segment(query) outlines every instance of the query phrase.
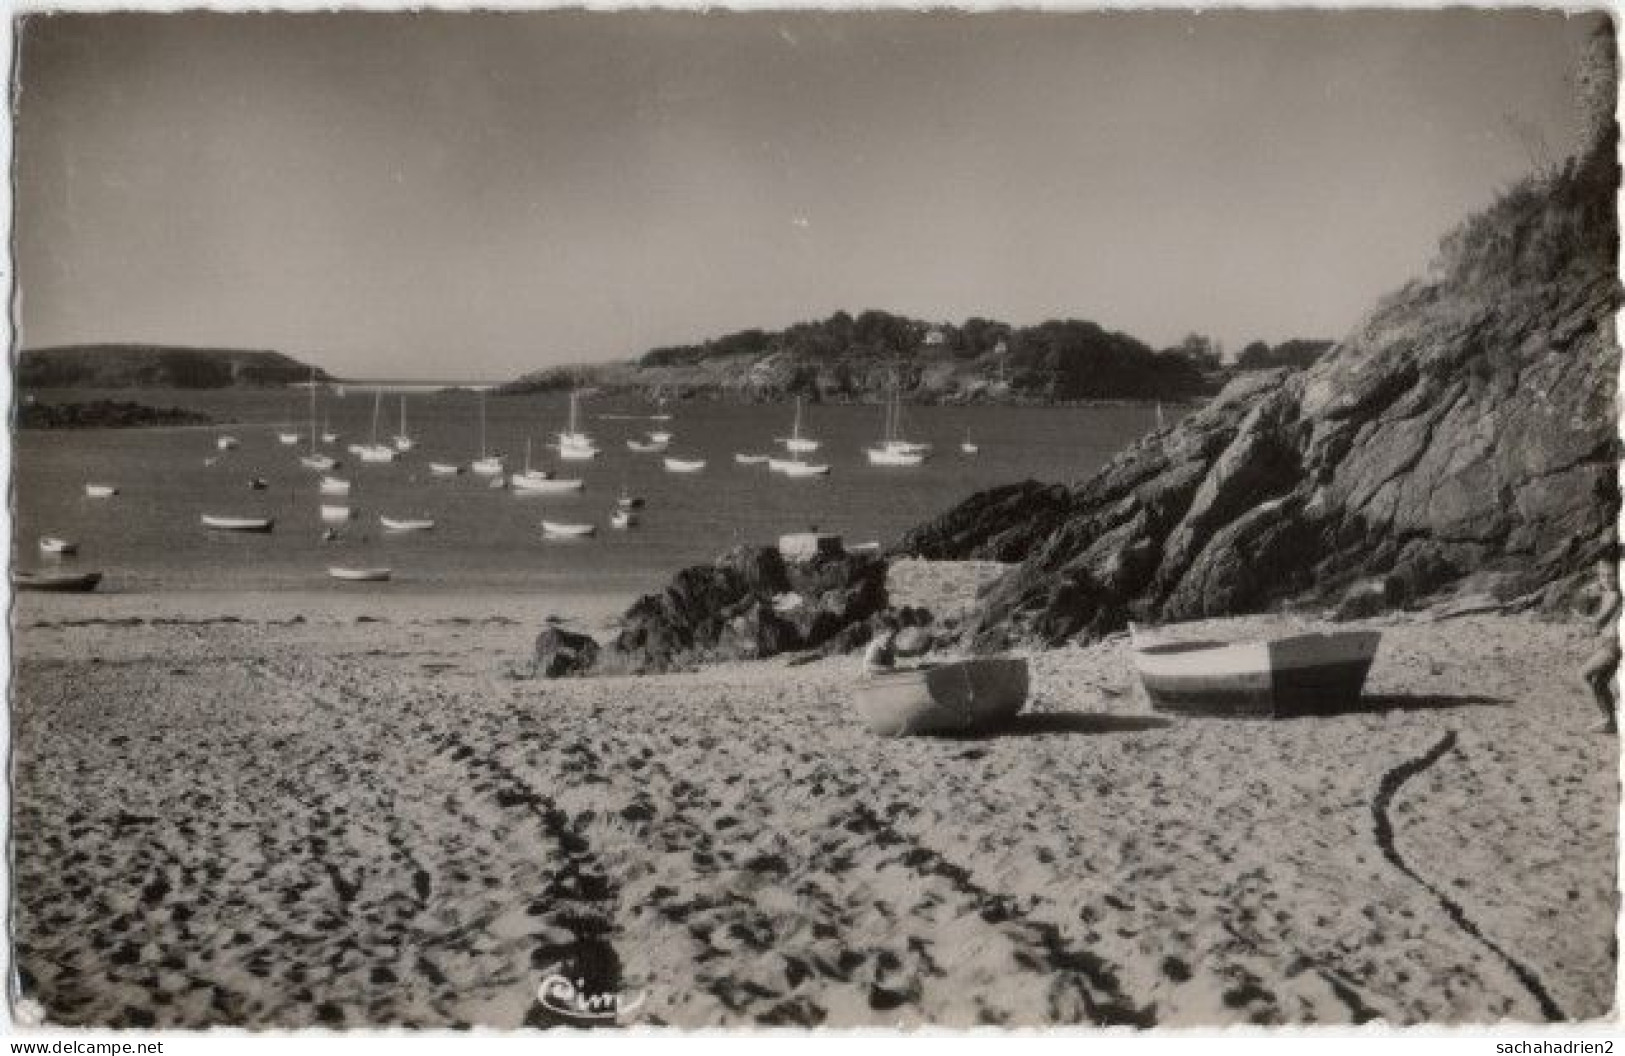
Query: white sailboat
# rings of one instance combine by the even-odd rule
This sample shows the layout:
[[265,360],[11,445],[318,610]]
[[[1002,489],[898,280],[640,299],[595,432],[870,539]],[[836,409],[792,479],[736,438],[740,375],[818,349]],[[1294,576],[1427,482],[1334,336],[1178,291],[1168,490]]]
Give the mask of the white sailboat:
[[500,477],[504,472],[504,461],[501,455],[487,455],[486,399],[484,389],[479,391],[479,456],[471,465],[472,472],[479,475],[491,477]]
[[865,453],[870,465],[905,467],[919,466],[924,461],[930,445],[904,440],[899,436],[901,411],[900,391],[895,385],[892,397],[887,403],[884,438],[877,446],[865,449]]
[[373,412],[372,429],[370,442],[359,449],[358,454],[362,462],[370,463],[387,463],[395,461],[397,453],[394,448],[378,442],[378,429],[382,394],[381,390],[375,390],[375,400]]
[[550,471],[531,469],[531,441],[527,437],[525,467],[523,472],[512,474],[509,479],[509,485],[515,492],[538,494],[555,494],[583,490],[584,480],[569,478],[555,478]]
[[330,419],[324,415],[323,429],[321,436],[321,442],[325,444],[332,444],[337,442],[340,438],[340,434],[331,429]]
[[316,383],[314,367],[312,368],[309,384],[309,422],[311,433],[310,449],[308,454],[300,458],[301,464],[307,468],[318,471],[325,472],[332,470],[338,465],[337,460],[317,450],[316,417]]
[[971,440],[970,432],[967,428],[964,437],[959,446],[962,453],[969,455],[973,455],[979,453],[979,445],[975,443]]
[[400,431],[393,439],[394,448],[400,452],[409,451],[415,446],[415,442],[408,432],[406,414],[406,396],[402,394],[400,400]]
[[590,436],[580,430],[578,425],[579,407],[579,392],[571,391],[569,420],[567,430],[557,435],[557,447],[561,460],[588,460],[598,457],[599,448]]
[[829,476],[831,469],[829,464],[813,464],[800,459],[778,461],[778,465],[771,467],[774,471],[793,479]]
[[784,446],[788,451],[796,453],[808,453],[818,450],[820,446],[820,441],[809,437],[802,437],[801,432],[803,399],[798,396],[796,401],[792,432],[791,436],[787,438],[778,438],[777,442]]

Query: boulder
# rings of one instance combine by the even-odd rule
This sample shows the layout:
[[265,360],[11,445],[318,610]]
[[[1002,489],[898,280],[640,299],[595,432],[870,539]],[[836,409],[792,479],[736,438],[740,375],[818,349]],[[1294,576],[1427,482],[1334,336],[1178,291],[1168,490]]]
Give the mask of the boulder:
[[550,626],[542,631],[535,640],[533,656],[535,671],[544,677],[555,678],[584,674],[592,668],[598,658],[599,647],[596,641],[589,636]]

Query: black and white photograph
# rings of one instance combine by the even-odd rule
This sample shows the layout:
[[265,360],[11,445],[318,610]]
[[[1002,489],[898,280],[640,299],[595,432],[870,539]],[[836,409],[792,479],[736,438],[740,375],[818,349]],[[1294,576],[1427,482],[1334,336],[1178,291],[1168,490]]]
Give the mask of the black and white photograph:
[[1618,41],[1612,8],[1061,9],[11,10],[8,1032],[499,1030],[547,1044],[585,1029],[763,1031],[1258,1028],[1616,1029],[1620,842]]

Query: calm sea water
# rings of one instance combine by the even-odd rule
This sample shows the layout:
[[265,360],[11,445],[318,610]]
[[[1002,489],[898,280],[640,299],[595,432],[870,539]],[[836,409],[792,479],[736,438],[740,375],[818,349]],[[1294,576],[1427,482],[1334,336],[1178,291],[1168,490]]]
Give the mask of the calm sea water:
[[[880,407],[820,406],[807,408],[803,431],[824,441],[816,460],[833,464],[831,477],[793,480],[733,461],[734,452],[769,453],[774,437],[788,435],[792,411],[787,405],[673,404],[669,423],[617,416],[652,414],[649,404],[608,398],[584,401],[582,421],[604,450],[595,461],[558,464],[544,444],[564,423],[567,402],[561,395],[493,396],[487,400],[488,443],[520,468],[527,436],[534,440],[536,464],[587,481],[579,495],[530,497],[490,489],[481,477],[436,478],[427,473],[428,460],[468,462],[478,450],[478,401],[470,391],[409,396],[408,426],[418,445],[394,464],[362,464],[344,449],[371,436],[373,395],[351,388],[343,399],[324,394],[321,413],[342,436],[328,451],[343,462],[337,474],[354,482],[348,502],[359,513],[339,542],[323,542],[319,505],[347,500],[318,496],[317,475],[297,463],[308,442],[306,394],[257,391],[43,392],[41,400],[137,399],[150,405],[191,407],[236,423],[218,428],[34,431],[16,433],[14,567],[41,566],[36,537],[49,533],[78,541],[81,553],[64,565],[105,570],[104,589],[120,591],[264,589],[490,591],[649,589],[683,565],[709,559],[735,543],[769,543],[782,533],[815,527],[843,534],[850,543],[889,539],[981,488],[1022,479],[1069,481],[1083,477],[1155,424],[1153,408],[907,408],[907,436],[936,444],[935,456],[918,468],[872,468],[861,453],[883,430]],[[673,431],[672,457],[708,459],[704,473],[669,475],[659,455],[631,453],[624,442],[657,427]],[[208,532],[198,522],[203,513],[277,518],[269,536]],[[330,564],[392,567],[393,583],[366,586],[338,583],[325,575]],[[610,530],[609,517],[622,488],[647,499],[639,528]],[[596,538],[565,542],[542,539],[542,518],[599,525]],[[434,518],[437,527],[427,533],[396,535],[381,531],[378,516]],[[121,494],[101,501],[85,497],[85,482],[115,484]],[[387,396],[380,440],[395,433],[398,398]],[[275,434],[292,423],[305,438],[297,449],[280,445]],[[239,449],[221,453],[214,442],[223,433],[239,438]],[[958,444],[968,435],[981,447],[976,456],[961,455]],[[255,475],[269,482],[264,492],[247,487]]]

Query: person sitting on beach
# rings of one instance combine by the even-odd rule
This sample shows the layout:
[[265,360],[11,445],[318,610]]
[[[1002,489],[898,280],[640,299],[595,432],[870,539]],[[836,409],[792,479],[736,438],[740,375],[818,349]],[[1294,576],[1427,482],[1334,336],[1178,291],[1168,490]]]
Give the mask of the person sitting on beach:
[[885,673],[895,669],[896,659],[895,643],[897,628],[894,622],[888,619],[884,621],[872,640],[864,655],[865,674]]
[[1592,728],[1594,732],[1617,733],[1617,699],[1613,683],[1622,656],[1615,619],[1621,610],[1621,597],[1617,582],[1617,549],[1598,561],[1595,566],[1598,607],[1589,619],[1593,627],[1605,636],[1603,644],[1595,651],[1582,668],[1582,676],[1604,717]]

